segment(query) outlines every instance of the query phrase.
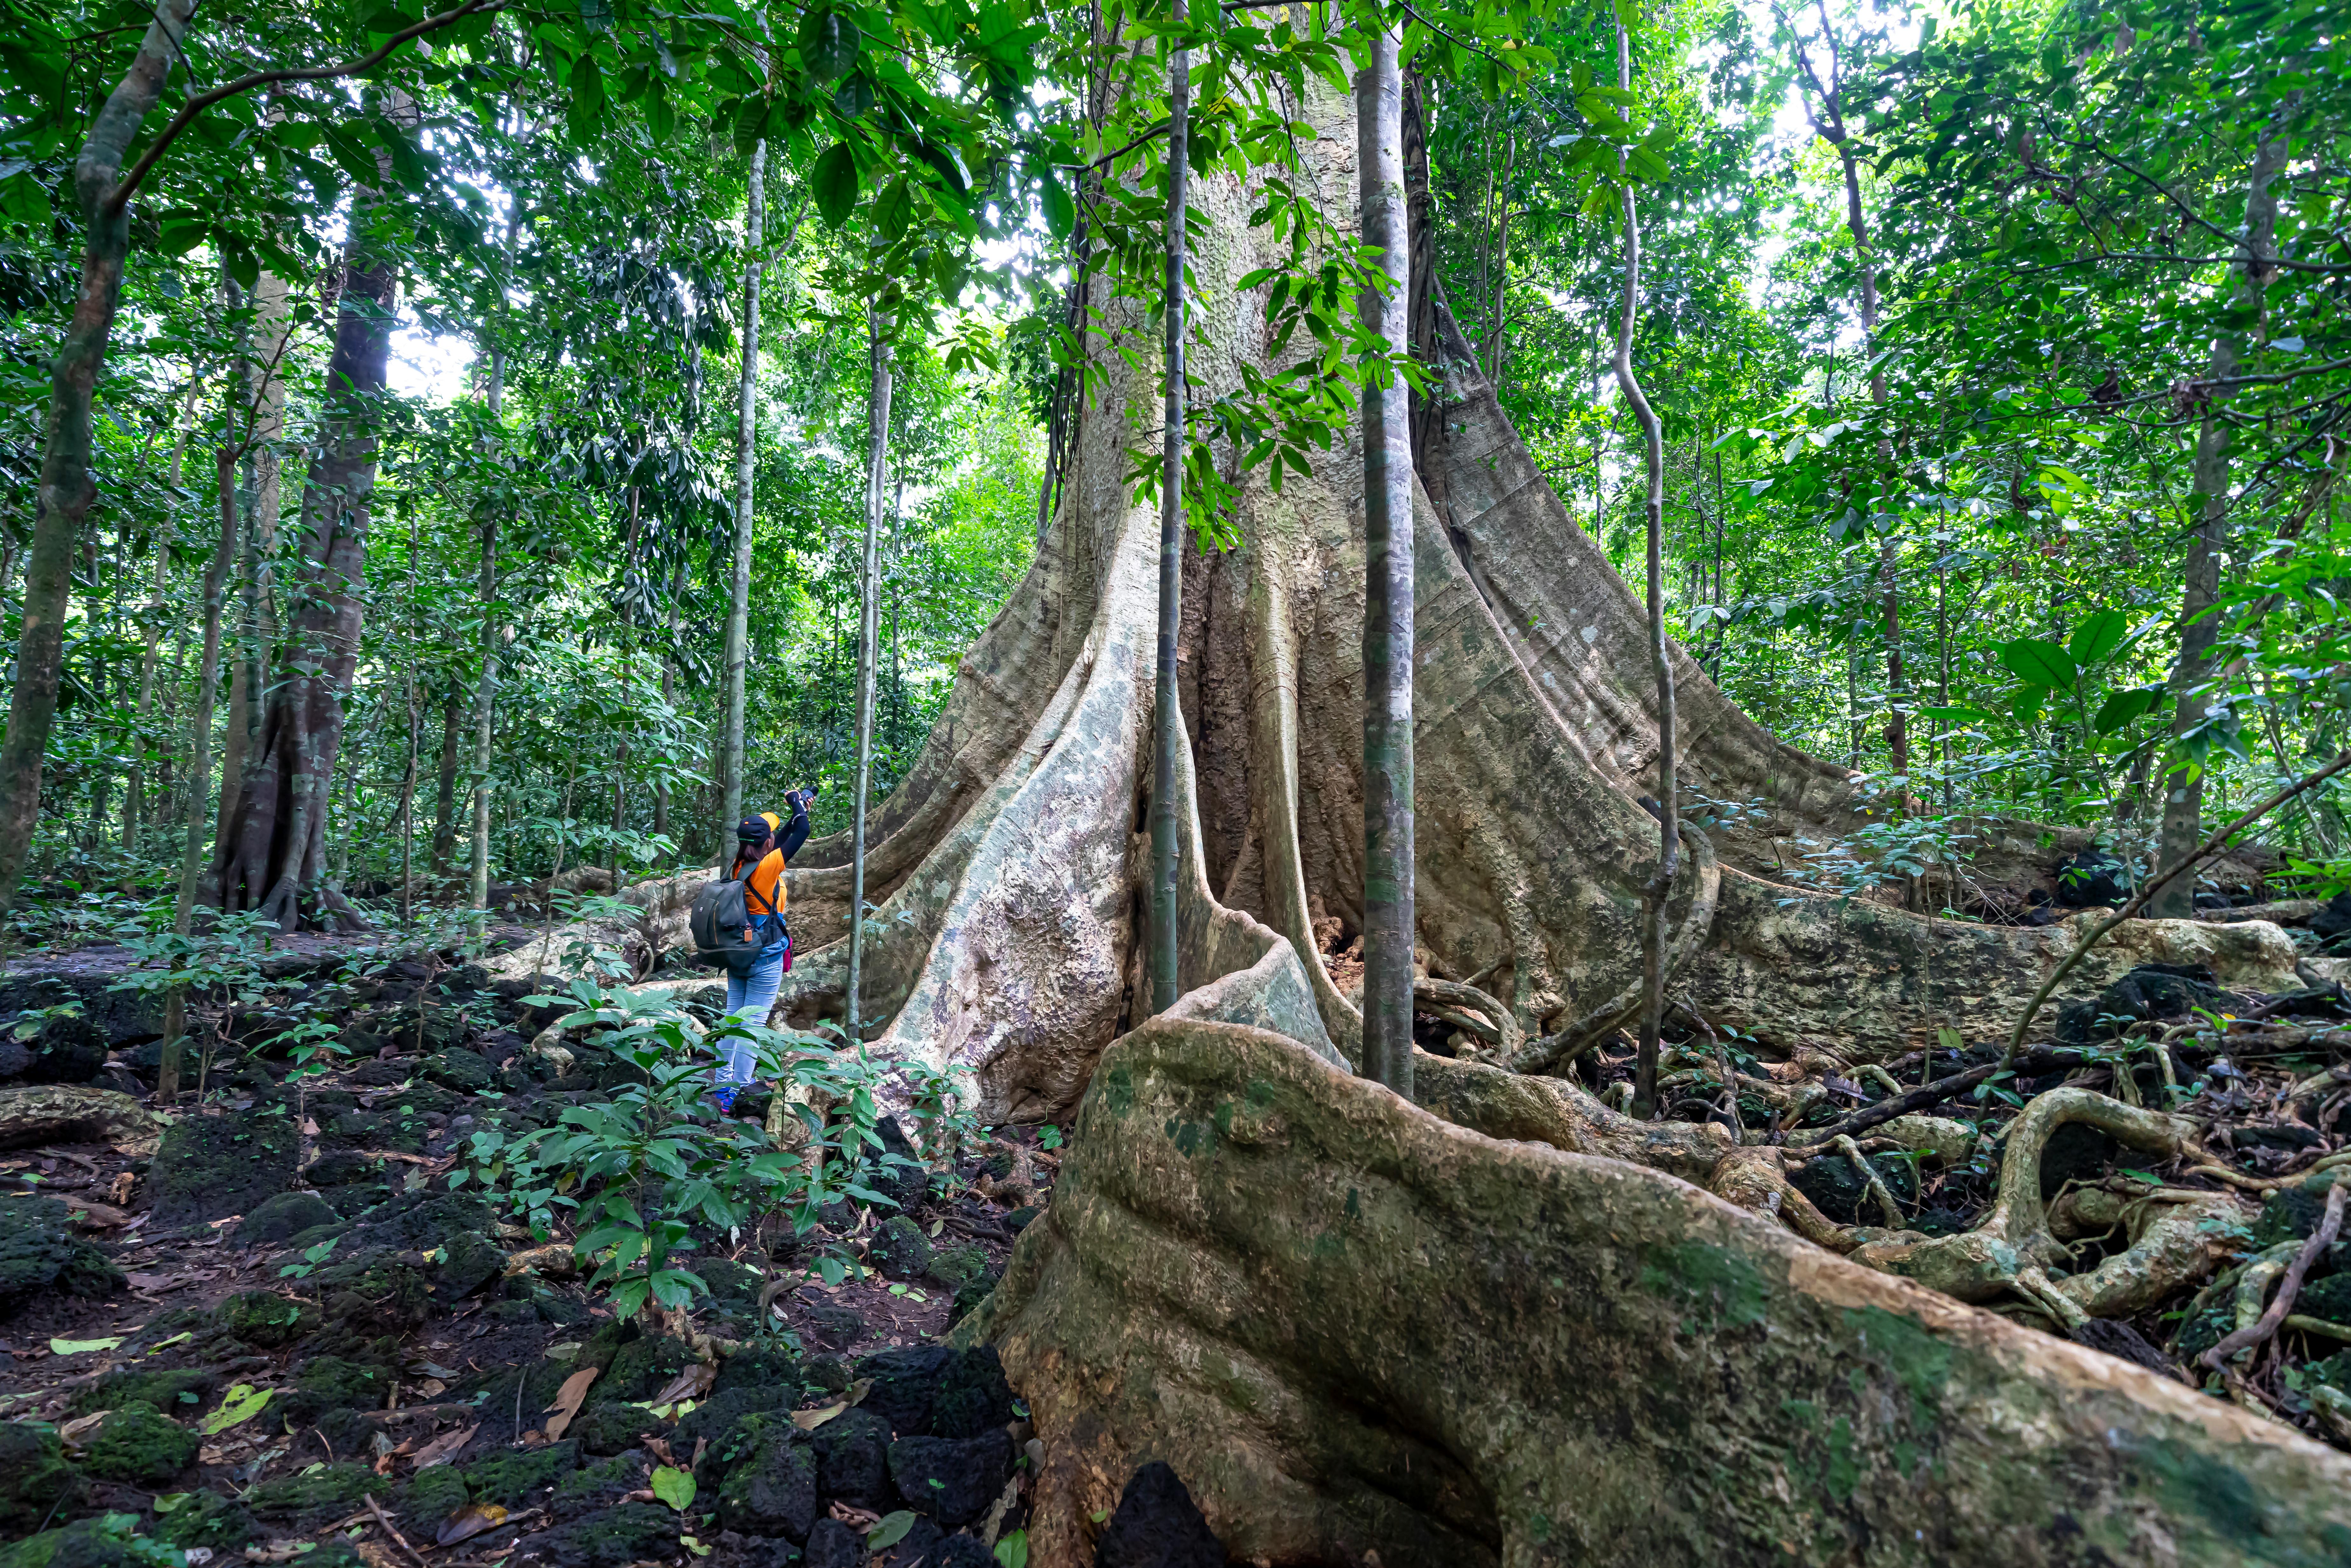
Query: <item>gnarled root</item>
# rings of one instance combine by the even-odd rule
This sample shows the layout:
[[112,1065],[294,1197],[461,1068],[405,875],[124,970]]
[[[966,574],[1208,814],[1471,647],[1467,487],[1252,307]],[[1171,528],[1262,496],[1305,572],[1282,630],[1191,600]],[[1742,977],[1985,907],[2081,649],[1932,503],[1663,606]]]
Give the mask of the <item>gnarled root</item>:
[[1509,1007],[1492,995],[1468,984],[1432,978],[1416,979],[1414,986],[1415,1001],[1457,1029],[1479,1040],[1486,1049],[1505,1061],[1515,1055],[1523,1044],[1524,1031]]
[[2193,1154],[2196,1124],[2183,1118],[2133,1107],[2087,1090],[2068,1087],[2049,1091],[2032,1101],[2011,1126],[1995,1204],[1978,1228],[1962,1235],[1931,1239],[1906,1232],[1868,1240],[1851,1254],[1856,1261],[1914,1280],[1968,1302],[1986,1302],[2014,1291],[2070,1329],[2093,1317],[2124,1316],[2143,1310],[2209,1274],[2218,1260],[2214,1220],[2242,1218],[2242,1211],[2230,1195],[2170,1192],[2132,1201],[2077,1198],[2062,1208],[2068,1230],[2125,1226],[2130,1247],[2084,1274],[2057,1274],[2072,1259],[2041,1196],[2041,1156],[2055,1128],[2072,1121],[2094,1126],[2133,1148],[2163,1159]]

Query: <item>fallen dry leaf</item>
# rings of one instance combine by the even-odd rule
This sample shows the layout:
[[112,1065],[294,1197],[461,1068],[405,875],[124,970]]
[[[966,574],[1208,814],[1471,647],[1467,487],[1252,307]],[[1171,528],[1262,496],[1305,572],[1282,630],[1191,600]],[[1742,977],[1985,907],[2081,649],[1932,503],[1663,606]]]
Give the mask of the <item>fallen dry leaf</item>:
[[456,1511],[443,1522],[434,1534],[437,1546],[450,1546],[493,1530],[507,1522],[509,1514],[505,1508],[493,1504],[472,1504]]
[[426,1445],[416,1452],[413,1458],[414,1467],[419,1470],[447,1463],[470,1441],[479,1428],[478,1424],[444,1434]]
[[525,1249],[510,1255],[503,1270],[503,1276],[510,1278],[527,1272],[537,1272],[558,1277],[569,1277],[577,1272],[577,1260],[569,1244],[558,1243]]
[[117,1228],[130,1224],[132,1217],[122,1210],[108,1205],[86,1199],[68,1199],[69,1216],[74,1223],[94,1228]]
[[352,1550],[367,1564],[367,1568],[410,1568],[403,1561],[383,1545],[371,1540],[362,1540],[353,1544]]
[[829,1512],[831,1517],[862,1534],[869,1531],[880,1522],[880,1514],[836,1500],[830,1506]]
[[844,1401],[817,1409],[795,1412],[789,1416],[792,1424],[803,1431],[812,1432],[832,1419],[846,1412],[851,1406]]
[[57,1428],[60,1440],[68,1448],[76,1448],[104,1421],[110,1411],[99,1411],[63,1424]]
[[110,1189],[110,1196],[114,1205],[120,1206],[128,1203],[135,1188],[136,1177],[133,1172],[124,1171],[117,1176]]
[[554,1403],[546,1408],[551,1413],[543,1428],[549,1441],[559,1438],[576,1415],[585,1398],[590,1386],[599,1375],[599,1368],[590,1366],[573,1374],[561,1385]]
[[716,1369],[709,1364],[696,1361],[686,1364],[648,1404],[656,1409],[685,1398],[699,1398],[715,1383]]

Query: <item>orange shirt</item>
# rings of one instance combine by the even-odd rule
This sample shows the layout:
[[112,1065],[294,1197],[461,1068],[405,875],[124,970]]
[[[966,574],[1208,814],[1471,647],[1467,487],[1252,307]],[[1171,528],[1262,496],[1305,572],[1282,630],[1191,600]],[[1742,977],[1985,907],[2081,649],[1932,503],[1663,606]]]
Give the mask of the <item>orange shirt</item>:
[[786,866],[784,854],[778,850],[770,852],[747,875],[747,911],[755,922],[764,917],[771,902],[778,915],[782,914],[788,902],[788,893],[783,882]]

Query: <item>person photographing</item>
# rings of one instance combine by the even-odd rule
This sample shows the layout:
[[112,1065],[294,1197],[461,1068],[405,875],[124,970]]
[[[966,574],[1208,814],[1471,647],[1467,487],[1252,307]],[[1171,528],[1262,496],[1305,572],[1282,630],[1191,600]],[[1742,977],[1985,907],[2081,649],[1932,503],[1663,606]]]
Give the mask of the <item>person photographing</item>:
[[[727,967],[726,1021],[752,1028],[765,1027],[790,964],[791,946],[784,913],[789,897],[784,876],[789,860],[810,835],[809,806],[819,791],[814,786],[786,793],[789,820],[770,811],[744,819],[737,830],[737,848],[728,878],[711,883],[697,900],[693,920],[697,946],[723,956]],[[755,1081],[757,1052],[748,1032],[727,1032],[722,1035],[721,1059],[714,1070],[713,1093],[721,1114],[731,1114],[737,1094]]]

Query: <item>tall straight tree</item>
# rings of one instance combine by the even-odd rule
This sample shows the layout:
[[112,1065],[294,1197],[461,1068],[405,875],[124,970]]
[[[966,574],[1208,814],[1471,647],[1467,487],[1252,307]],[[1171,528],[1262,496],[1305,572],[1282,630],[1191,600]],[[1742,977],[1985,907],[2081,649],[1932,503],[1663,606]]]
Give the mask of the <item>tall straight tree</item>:
[[[498,612],[500,528],[499,509],[494,507],[484,513],[477,591],[482,609],[475,699],[470,823],[469,901],[475,909],[486,908],[489,896],[492,789],[490,779],[503,629]],[[503,331],[493,343],[486,401],[487,419],[494,433],[496,460],[507,464],[502,420],[507,350]],[[519,229],[522,207],[517,200],[509,207],[503,252],[506,267],[510,272]],[[506,312],[505,278],[501,278],[499,311],[502,328]]]
[[744,804],[745,736],[748,595],[753,549],[757,371],[759,329],[759,303],[766,141],[757,141],[751,153],[746,218],[744,305],[739,378],[735,512],[731,586],[724,649],[725,711],[720,746],[720,789],[723,830],[741,820]]
[[[365,601],[366,545],[377,466],[376,405],[384,389],[399,275],[388,233],[392,154],[377,153],[380,187],[356,189],[319,430],[303,494],[301,553],[295,565],[286,649],[267,693],[259,747],[247,761],[232,831],[215,849],[214,886],[224,909],[256,909],[286,931],[303,924],[361,929],[367,923],[326,881],[326,825],[347,697],[356,667]],[[413,102],[396,89],[386,90],[386,120],[411,135],[419,119]]]
[[[1150,821],[1152,863],[1149,970],[1152,1011],[1160,1013],[1173,1005],[1178,995],[1176,771],[1179,723],[1177,669],[1184,521],[1182,476],[1186,437],[1185,290],[1188,113],[1190,91],[1188,50],[1179,47],[1173,52],[1170,72],[1164,293],[1165,377],[1154,725],[1154,767]],[[1178,24],[1186,20],[1185,0],[1173,0],[1172,16]]]
[[[2175,703],[2171,734],[2176,747],[2203,724],[2218,631],[2213,615],[2219,601],[2220,562],[2228,542],[2233,426],[2214,398],[2204,402],[2195,454],[2191,491],[2198,505],[2183,583],[2180,646],[2170,682]],[[2210,346],[2209,380],[2220,384],[2236,375],[2252,330],[2261,322],[2262,297],[2275,253],[2278,200],[2273,186],[2289,163],[2291,138],[2283,124],[2265,128],[2250,171],[2243,227],[2235,252],[2240,272],[2230,315]],[[2176,754],[2166,765],[2157,870],[2167,873],[2196,851],[2202,836],[2203,770]],[[2148,903],[2152,916],[2183,918],[2193,914],[2194,877],[2174,876]]]
[[43,759],[58,695],[72,559],[95,495],[91,406],[120,300],[129,242],[129,214],[119,177],[128,147],[159,100],[194,7],[194,0],[163,0],[145,31],[139,51],[95,120],[74,164],[73,186],[89,236],[72,317],[55,358],[33,540],[26,557],[15,674],[5,739],[0,739],[0,910],[12,904],[39,813]]
[[1364,635],[1364,1072],[1401,1094],[1411,1096],[1415,922],[1413,779],[1414,566],[1410,409],[1402,365],[1408,345],[1410,237],[1403,170],[1402,83],[1397,37],[1376,10],[1368,10],[1360,28],[1355,78],[1362,242],[1375,256],[1376,283],[1364,290],[1358,303],[1364,326],[1375,337],[1387,361],[1364,380],[1362,400],[1365,481],[1366,600]]
[[[1656,789],[1659,829],[1659,859],[1645,890],[1642,921],[1643,967],[1633,1114],[1645,1119],[1654,1113],[1665,979],[1665,934],[1667,904],[1677,865],[1678,837],[1675,695],[1663,603],[1662,520],[1665,490],[1662,424],[1632,368],[1631,350],[1637,318],[1640,280],[1640,242],[1635,197],[1629,179],[1621,186],[1624,273],[1623,306],[1613,359],[1614,376],[1644,436],[1647,628],[1657,699],[1659,745]],[[1618,89],[1631,92],[1631,36],[1620,17],[1617,25]]]
[[868,445],[863,534],[859,580],[861,612],[857,660],[849,951],[846,987],[850,1032],[854,1038],[862,1022],[861,994],[863,946],[867,811],[871,781],[879,600],[878,538],[884,506],[892,395],[891,351],[879,311],[868,303],[869,360]]

